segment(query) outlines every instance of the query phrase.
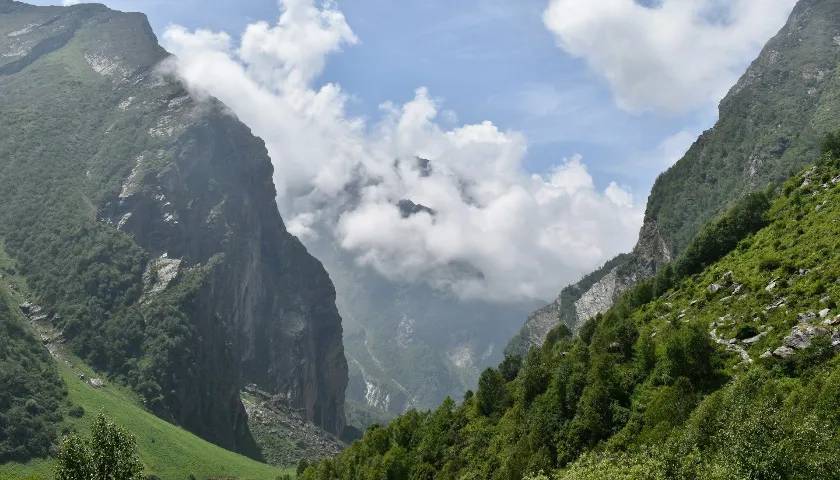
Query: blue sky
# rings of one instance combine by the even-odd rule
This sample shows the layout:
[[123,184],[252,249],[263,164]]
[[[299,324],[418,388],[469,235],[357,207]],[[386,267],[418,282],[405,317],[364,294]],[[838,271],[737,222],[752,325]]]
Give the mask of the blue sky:
[[[342,0],[338,5],[361,42],[331,57],[321,80],[339,83],[353,98],[349,106],[351,113],[373,117],[379,115],[379,105],[386,101],[409,101],[417,87],[425,86],[447,109],[457,113],[457,123],[473,123],[491,119],[498,127],[523,132],[529,140],[526,168],[537,173],[567,157],[580,153],[598,185],[604,186],[614,179],[643,199],[657,174],[667,165],[658,149],[660,143],[679,132],[691,132],[680,143],[711,125],[716,115],[713,106],[678,115],[656,113],[630,114],[617,107],[607,84],[582,61],[565,53],[542,22],[547,0],[476,0],[442,1]],[[237,35],[249,24],[259,20],[274,22],[279,14],[276,0],[113,0],[106,2],[114,9],[145,12],[159,35],[171,24],[222,31]]]
[[[191,90],[217,96],[265,142],[274,165],[279,207],[289,230],[317,252],[341,251],[362,268],[372,268],[392,280],[425,282],[466,297],[550,299],[565,285],[635,244],[650,186],[716,118],[716,105],[765,43],[782,25],[796,0],[456,0],[233,0],[106,0],[113,9],[145,11],[164,45],[178,56],[170,65]],[[405,198],[427,206],[435,213],[402,217],[395,205]],[[420,175],[400,161],[419,155],[432,160],[432,174]]]

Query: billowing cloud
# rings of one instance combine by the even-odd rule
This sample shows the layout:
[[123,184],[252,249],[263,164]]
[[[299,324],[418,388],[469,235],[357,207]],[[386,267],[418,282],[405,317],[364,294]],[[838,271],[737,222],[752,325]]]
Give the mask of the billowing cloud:
[[425,88],[418,88],[413,99],[403,104],[382,104],[379,119],[352,118],[347,112],[348,95],[335,83],[318,83],[329,56],[358,41],[335,4],[303,0],[283,0],[280,20],[273,26],[261,22],[248,27],[237,45],[229,34],[171,26],[164,35],[164,44],[177,56],[172,65],[192,90],[215,95],[265,140],[274,164],[279,206],[290,230],[308,243],[328,242],[354,258],[360,268],[372,268],[389,278],[427,283],[465,296],[496,299],[553,298],[559,288],[615,254],[632,248],[643,213],[629,191],[614,183],[599,190],[579,156],[558,160],[557,166],[541,175],[530,174],[522,167],[528,144],[523,134],[502,130],[490,122],[447,128],[453,118]]
[[783,25],[797,0],[663,0],[642,2],[638,0],[551,0],[544,16],[545,25],[556,35],[560,47],[570,54],[584,59],[593,70],[605,78],[622,108],[633,112],[651,110],[680,112],[702,107],[721,99],[768,39]]

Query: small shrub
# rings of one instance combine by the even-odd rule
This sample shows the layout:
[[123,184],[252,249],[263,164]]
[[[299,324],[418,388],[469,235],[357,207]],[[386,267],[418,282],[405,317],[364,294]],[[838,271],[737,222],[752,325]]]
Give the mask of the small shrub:
[[68,411],[68,415],[75,418],[80,418],[84,416],[85,412],[84,408],[80,406],[74,406]]
[[760,271],[767,272],[771,272],[776,270],[781,267],[782,263],[778,258],[772,256],[768,256],[761,259],[758,266]]
[[738,328],[736,335],[737,340],[743,340],[754,337],[760,333],[756,328],[751,325],[743,325]]

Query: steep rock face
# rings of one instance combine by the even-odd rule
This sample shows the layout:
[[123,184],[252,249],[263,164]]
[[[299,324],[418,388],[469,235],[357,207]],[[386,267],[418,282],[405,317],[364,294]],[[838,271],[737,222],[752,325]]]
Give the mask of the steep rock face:
[[579,321],[593,317],[608,310],[616,298],[616,295],[620,292],[621,287],[618,283],[618,268],[612,270],[582,295],[574,304],[578,320]]
[[627,281],[634,274],[630,270],[635,258],[629,254],[618,256],[608,262],[599,269],[587,275],[578,282],[565,288],[554,302],[532,313],[517,335],[509,342],[505,350],[506,354],[524,356],[532,347],[542,345],[550,331],[562,323],[574,330],[589,318],[578,311],[579,307],[593,314],[603,312],[612,301],[619,296]]
[[560,324],[563,301],[561,296],[551,303],[531,314],[519,334],[509,345],[507,351],[511,353],[523,355],[533,346],[543,344],[551,330]]
[[[134,385],[154,411],[223,446],[254,453],[238,391],[249,382],[280,396],[328,431],[340,433],[345,424],[343,407],[347,376],[334,288],[322,265],[286,230],[276,208],[271,164],[263,143],[213,99],[195,99],[174,79],[155,70],[165,57],[143,15],[113,12],[101,6],[39,7],[0,0],[0,173],[0,203],[6,205],[2,235],[10,253],[20,259],[45,303],[62,313],[59,325],[78,352]],[[140,332],[123,332],[127,344],[119,352],[107,349],[110,337],[121,338],[119,328]],[[68,251],[65,235],[73,234],[79,247]],[[77,269],[52,267],[63,260],[81,266]],[[107,287],[104,271],[115,278]],[[95,258],[82,259],[92,250],[98,251]],[[86,241],[98,247],[82,248]]]
[[[836,114],[840,111],[840,78],[837,73],[840,60],[840,2],[836,0],[801,0],[793,11],[786,25],[768,44],[720,104],[720,119],[714,127],[700,136],[683,158],[657,179],[650,196],[638,243],[626,265],[617,271],[617,287],[610,292],[604,285],[570,289],[576,292],[575,302],[585,296],[614,299],[638,280],[654,274],[657,268],[677,257],[707,221],[724,211],[733,201],[747,193],[779,182],[817,157],[816,147],[825,134],[837,128]],[[562,320],[573,328],[598,308]]]

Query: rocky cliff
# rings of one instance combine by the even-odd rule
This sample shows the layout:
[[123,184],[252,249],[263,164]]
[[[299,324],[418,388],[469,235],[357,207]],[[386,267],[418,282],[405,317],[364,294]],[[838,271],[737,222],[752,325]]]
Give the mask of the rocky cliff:
[[79,354],[136,389],[153,411],[223,446],[253,453],[253,445],[239,395],[241,386],[252,383],[285,399],[289,407],[302,410],[308,419],[337,434],[343,429],[347,365],[343,353],[341,320],[336,309],[334,288],[324,268],[285,228],[276,207],[271,165],[264,145],[218,101],[192,95],[159,66],[166,57],[143,15],[113,12],[102,6],[35,7],[7,0],[0,0],[0,193],[2,223],[0,234],[9,254],[16,258],[42,303],[56,313],[55,324]]
[[[733,201],[749,192],[778,183],[816,158],[816,148],[825,134],[838,128],[837,116],[840,111],[840,79],[838,69],[840,58],[840,0],[801,0],[780,32],[772,39],[720,104],[719,120],[714,127],[700,136],[683,158],[657,179],[650,196],[638,244],[624,265],[614,272],[606,270],[595,271],[596,283],[589,278],[568,290],[570,302],[575,303],[574,313],[561,319],[571,327],[580,324],[593,314],[605,311],[620,294],[639,279],[652,275],[658,267],[678,256],[705,223],[726,209]],[[547,333],[551,329],[544,325],[538,331]]]

